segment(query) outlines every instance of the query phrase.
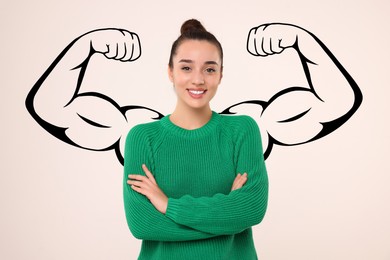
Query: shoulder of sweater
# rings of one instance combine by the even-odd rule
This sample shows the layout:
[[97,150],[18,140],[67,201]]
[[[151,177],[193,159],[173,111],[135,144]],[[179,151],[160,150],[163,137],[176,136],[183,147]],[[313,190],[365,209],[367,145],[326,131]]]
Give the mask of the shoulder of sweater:
[[258,125],[254,119],[250,116],[246,115],[221,115],[221,121],[225,129],[228,129],[229,131],[233,130],[241,132],[246,129],[250,130],[250,129],[254,130],[259,131],[259,129]]
[[246,140],[256,140],[260,139],[261,141],[260,131],[259,127],[255,119],[250,116],[246,115],[222,115],[221,122],[221,130],[222,134],[232,141],[235,144],[239,144]]
[[139,124],[130,129],[128,136],[133,135],[138,137],[139,138],[146,138],[148,139],[160,132],[161,126],[160,121],[158,120],[150,122],[147,123]]

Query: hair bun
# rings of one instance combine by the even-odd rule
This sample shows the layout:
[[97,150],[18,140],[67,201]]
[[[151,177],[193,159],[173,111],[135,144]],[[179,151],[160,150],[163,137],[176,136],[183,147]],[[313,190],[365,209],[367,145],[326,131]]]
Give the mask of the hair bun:
[[197,31],[202,31],[207,32],[203,25],[197,20],[195,19],[192,19],[185,21],[181,27],[181,31],[180,29],[182,35],[188,33],[188,32]]

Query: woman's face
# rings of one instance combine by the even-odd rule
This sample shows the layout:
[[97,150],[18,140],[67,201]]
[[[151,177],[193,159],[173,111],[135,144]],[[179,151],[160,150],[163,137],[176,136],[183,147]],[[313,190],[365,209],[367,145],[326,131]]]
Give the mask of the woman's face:
[[169,77],[174,86],[178,99],[178,105],[181,108],[189,108],[196,109],[209,108],[209,103],[215,94],[222,77],[222,68],[220,55],[216,46],[206,41],[194,40],[186,40],[179,46],[173,59],[173,68],[168,68]]

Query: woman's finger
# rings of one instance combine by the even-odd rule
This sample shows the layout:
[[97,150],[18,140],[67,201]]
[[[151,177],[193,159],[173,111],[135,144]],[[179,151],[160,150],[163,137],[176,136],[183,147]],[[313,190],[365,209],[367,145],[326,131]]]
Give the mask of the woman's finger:
[[128,177],[130,179],[141,181],[144,181],[148,179],[147,177],[142,175],[136,174],[129,174]]
[[245,178],[242,174],[239,179],[237,181],[236,187],[241,188],[242,187],[244,182],[245,182]]
[[246,182],[247,180],[247,173],[245,173],[241,176],[240,181],[241,188]]
[[134,185],[129,186],[135,191],[145,196],[147,195],[147,191],[141,188]]
[[133,185],[139,187],[145,187],[145,183],[140,181],[129,180],[127,182],[129,185]]
[[242,174],[238,173],[234,181],[231,189],[232,191],[235,190],[239,189],[243,187],[247,180],[247,173]]
[[241,177],[241,175],[242,174],[238,173],[235,178],[233,182],[231,190],[233,191],[234,190],[238,189],[239,185],[239,181]]
[[156,184],[156,182],[153,175],[149,170],[145,164],[143,164],[142,167],[145,173],[148,178],[152,183]]

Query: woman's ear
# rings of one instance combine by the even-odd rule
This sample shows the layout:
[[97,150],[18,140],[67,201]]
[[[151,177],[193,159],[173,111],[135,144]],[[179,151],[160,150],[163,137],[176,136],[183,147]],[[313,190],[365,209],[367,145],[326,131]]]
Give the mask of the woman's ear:
[[168,76],[171,82],[173,82],[173,71],[171,70],[173,70],[168,64],[168,71],[167,69],[168,73]]
[[223,66],[221,66],[220,77],[219,82],[220,84],[223,77]]

